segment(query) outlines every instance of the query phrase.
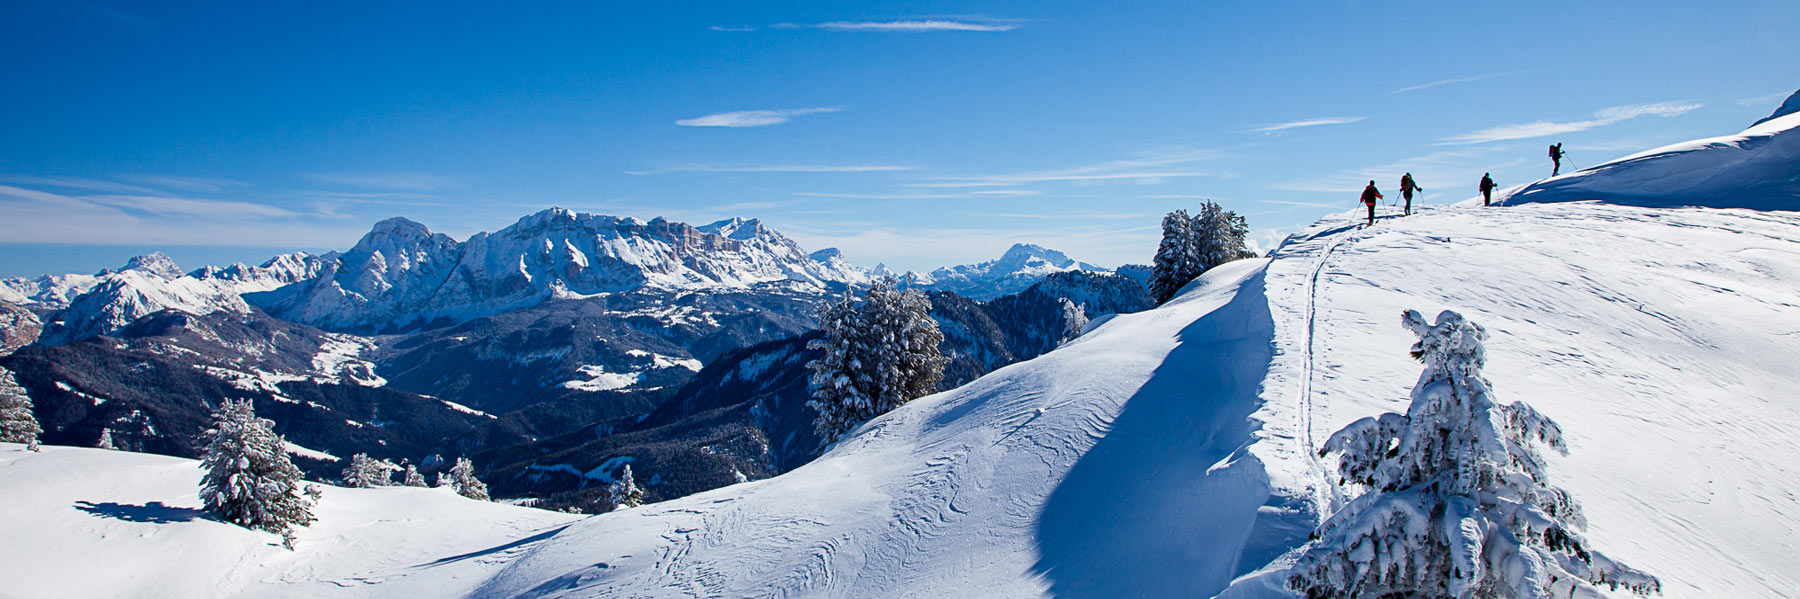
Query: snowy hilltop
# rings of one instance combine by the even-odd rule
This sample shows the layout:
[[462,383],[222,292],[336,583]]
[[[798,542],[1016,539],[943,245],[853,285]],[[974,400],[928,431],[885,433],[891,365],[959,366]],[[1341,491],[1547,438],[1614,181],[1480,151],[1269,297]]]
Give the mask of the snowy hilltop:
[[985,300],[1022,291],[1050,274],[1059,272],[1082,271],[1110,272],[1104,268],[1071,259],[1062,252],[1036,245],[1019,243],[1012,246],[1000,258],[976,264],[939,268],[925,274],[913,273],[917,283],[926,288],[953,292],[972,299]]
[[1624,204],[1656,207],[1697,206],[1770,210],[1800,210],[1800,172],[1795,167],[1796,156],[1800,156],[1800,113],[1794,113],[1788,104],[1800,105],[1800,91],[1780,111],[1738,134],[1688,141],[1648,150],[1571,173],[1539,181],[1495,199],[1503,204],[1596,200]]
[[[1780,456],[1800,455],[1790,391],[1798,387],[1800,270],[1794,262],[1800,215],[1792,211],[1647,207],[1622,192],[1597,197],[1623,201],[1441,206],[1364,228],[1353,213],[1336,214],[1289,238],[1267,258],[1239,260],[1210,270],[1158,309],[1111,317],[1055,351],[995,371],[961,387],[914,400],[857,428],[818,459],[780,476],[580,519],[408,489],[325,489],[314,526],[298,531],[296,548],[195,514],[194,462],[80,449],[0,447],[0,495],[9,497],[0,535],[11,540],[9,588],[26,596],[565,597],[814,596],[1299,597],[1286,586],[1319,525],[1369,492],[1339,470],[1343,446],[1327,442],[1353,424],[1405,412],[1419,385],[1449,364],[1420,346],[1461,320],[1397,327],[1402,312],[1454,310],[1482,328],[1481,386],[1533,410],[1510,423],[1568,454],[1519,453],[1535,463],[1505,465],[1549,480],[1583,506],[1580,519],[1559,508],[1546,512],[1619,563],[1653,574],[1669,597],[1772,597],[1800,588],[1790,549],[1800,544],[1800,468]],[[1581,179],[1633,189],[1630,174],[1661,177],[1698,150],[1641,158]],[[97,556],[116,566],[72,577],[62,566]],[[1598,596],[1635,596],[1601,584]],[[1697,183],[1688,198],[1717,198]],[[1779,180],[1800,166],[1789,153]]]

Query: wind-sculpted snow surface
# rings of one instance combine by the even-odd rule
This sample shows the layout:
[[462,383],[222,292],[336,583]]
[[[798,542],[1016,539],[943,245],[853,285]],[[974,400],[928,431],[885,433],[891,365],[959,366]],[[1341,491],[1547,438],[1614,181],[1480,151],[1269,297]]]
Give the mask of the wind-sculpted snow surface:
[[818,460],[786,475],[587,520],[563,532],[493,579],[476,597],[887,596],[1115,596],[1119,592],[1211,594],[1235,575],[1237,553],[1268,493],[1254,461],[1229,459],[1255,427],[1243,418],[1254,408],[1256,386],[1270,353],[1270,328],[1258,261],[1244,261],[1210,272],[1189,294],[1160,310],[1116,317],[1102,329],[1034,360],[999,370],[957,390],[921,398],[866,425]]

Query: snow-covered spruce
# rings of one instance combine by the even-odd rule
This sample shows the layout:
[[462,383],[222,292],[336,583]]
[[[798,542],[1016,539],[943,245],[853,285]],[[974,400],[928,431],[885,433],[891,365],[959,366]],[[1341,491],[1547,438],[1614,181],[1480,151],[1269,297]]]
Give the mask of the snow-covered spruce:
[[402,485],[410,487],[426,487],[428,486],[424,477],[417,469],[415,465],[409,464],[405,466]]
[[822,357],[809,363],[812,398],[807,404],[819,412],[814,424],[824,444],[831,443],[855,427],[910,400],[931,393],[942,378],[947,359],[938,348],[944,337],[930,313],[931,304],[923,292],[916,289],[900,290],[894,277],[885,277],[875,282],[862,303],[856,304],[849,295],[827,305],[819,316],[822,336],[808,345],[825,353]]
[[944,361],[938,348],[943,336],[929,314],[932,304],[919,290],[899,290],[897,281],[889,276],[877,281],[859,305],[849,295],[825,308],[820,325],[826,335],[812,344],[825,352],[825,357],[808,364],[812,371],[813,404],[821,413],[818,429],[829,441],[870,418],[890,410],[911,399],[931,392],[940,378]]
[[284,440],[273,432],[271,421],[257,417],[250,401],[225,400],[212,415],[212,427],[201,435],[206,446],[200,464],[205,473],[202,478],[200,496],[206,510],[229,522],[248,528],[282,534],[286,545],[291,548],[291,527],[308,525],[315,520],[311,512],[312,502],[300,495],[301,472],[291,462],[286,454]]
[[96,447],[101,449],[116,450],[117,448],[113,441],[110,428],[103,428],[102,433],[97,443]]
[[1192,217],[1185,210],[1179,209],[1165,215],[1162,225],[1163,237],[1154,260],[1148,287],[1152,297],[1158,304],[1166,302],[1190,281],[1212,267],[1242,258],[1255,257],[1246,248],[1248,229],[1244,218],[1212,201],[1206,201]]
[[636,507],[643,504],[645,497],[644,491],[636,485],[631,467],[627,464],[623,466],[621,473],[608,488],[610,498],[614,506],[614,510]]
[[1485,329],[1452,311],[1442,312],[1434,325],[1411,309],[1403,314],[1403,324],[1420,337],[1411,354],[1425,364],[1406,414],[1388,413],[1359,420],[1330,437],[1320,454],[1338,453],[1343,483],[1364,486],[1368,491],[1327,520],[1292,568],[1288,584],[1311,599],[1373,597],[1539,598],[1595,595],[1592,584],[1644,594],[1661,591],[1656,578],[1613,561],[1588,547],[1579,530],[1586,526],[1576,501],[1560,488],[1550,486],[1536,443],[1567,453],[1558,425],[1523,403],[1495,404],[1483,375]]
[[384,460],[373,459],[365,453],[358,453],[353,455],[348,465],[341,473],[342,481],[345,487],[362,488],[392,485],[391,474],[394,465]]
[[465,457],[459,457],[451,469],[446,473],[440,473],[437,482],[437,486],[450,486],[459,494],[467,498],[485,501],[490,499],[486,485],[475,476],[472,461]]
[[1081,335],[1089,321],[1085,311],[1085,306],[1076,303],[1066,298],[1058,298],[1064,316],[1064,329],[1061,341],[1066,342],[1072,340]]
[[23,443],[32,451],[38,451],[38,436],[42,431],[33,413],[33,408],[31,400],[25,389],[17,383],[12,372],[4,368],[0,368],[0,442]]

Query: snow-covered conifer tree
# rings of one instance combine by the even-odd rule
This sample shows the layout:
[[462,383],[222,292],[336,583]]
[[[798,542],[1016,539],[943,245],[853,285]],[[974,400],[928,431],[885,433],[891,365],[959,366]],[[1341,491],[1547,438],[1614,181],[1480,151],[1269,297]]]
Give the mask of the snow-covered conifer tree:
[[34,416],[32,402],[26,390],[17,383],[12,372],[0,367],[0,442],[24,443],[30,451],[39,451],[38,436],[41,432],[41,428]]
[[1063,342],[1070,341],[1081,335],[1089,320],[1086,315],[1084,306],[1077,304],[1066,298],[1058,298],[1064,318]]
[[1186,284],[1212,267],[1242,258],[1255,257],[1254,253],[1246,249],[1248,228],[1244,218],[1210,200],[1202,204],[1199,211],[1190,217],[1186,210],[1177,210],[1166,215],[1163,221],[1163,238],[1154,261],[1148,291],[1158,304],[1168,301]]
[[113,441],[110,428],[103,428],[102,433],[97,443],[96,447],[103,449],[116,450],[117,448]]
[[1409,309],[1402,322],[1421,338],[1411,353],[1425,364],[1406,414],[1389,413],[1356,421],[1327,440],[1320,454],[1340,453],[1339,469],[1345,482],[1368,490],[1323,524],[1292,568],[1288,584],[1310,599],[1368,597],[1563,598],[1595,585],[1647,594],[1660,591],[1659,581],[1590,549],[1578,530],[1586,525],[1576,502],[1564,490],[1548,485],[1544,459],[1536,445],[1567,453],[1558,425],[1523,403],[1496,404],[1480,371],[1485,361],[1483,329],[1452,311],[1442,312],[1434,325]]
[[1192,220],[1194,230],[1195,254],[1198,270],[1202,272],[1218,265],[1256,255],[1246,248],[1248,232],[1246,219],[1210,200],[1203,203]]
[[345,487],[362,488],[392,485],[391,472],[393,465],[385,460],[377,460],[372,458],[365,453],[358,453],[353,456],[341,475]]
[[1155,302],[1159,304],[1166,302],[1199,273],[1194,266],[1194,245],[1192,220],[1184,208],[1166,214],[1162,222],[1163,236],[1153,262],[1148,291]]
[[405,467],[402,485],[412,487],[428,487],[426,481],[415,465],[409,464]]
[[448,473],[448,478],[441,473],[438,480],[439,487],[448,484],[459,494],[468,498],[485,501],[490,499],[486,485],[475,476],[472,461],[465,457],[459,457]]
[[205,446],[201,467],[206,471],[202,479],[200,495],[206,510],[229,522],[253,529],[284,534],[291,527],[309,525],[314,519],[311,511],[312,503],[300,495],[301,472],[293,465],[286,453],[284,440],[273,432],[271,421],[256,417],[251,402],[225,400],[213,414],[212,427],[201,436]]
[[644,491],[636,485],[631,467],[628,463],[622,469],[621,473],[609,486],[609,495],[615,510],[639,506],[643,503],[645,496]]
[[813,372],[809,383],[813,398],[807,404],[819,412],[814,424],[825,444],[836,440],[849,430],[912,399],[934,392],[948,361],[940,352],[943,335],[930,315],[931,305],[924,293],[915,289],[900,290],[892,276],[876,281],[861,304],[854,304],[849,296],[825,306],[820,318],[823,336],[808,345],[825,353],[822,357],[807,364]]

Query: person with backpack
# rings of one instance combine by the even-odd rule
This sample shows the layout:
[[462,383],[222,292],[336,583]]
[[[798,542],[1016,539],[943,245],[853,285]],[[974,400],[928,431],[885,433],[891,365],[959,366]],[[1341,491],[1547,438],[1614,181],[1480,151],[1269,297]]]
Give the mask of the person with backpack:
[[1565,155],[1562,147],[1562,143],[1558,142],[1549,146],[1548,155],[1553,161],[1553,172],[1552,176],[1558,175],[1560,171],[1560,161]]
[[1373,225],[1375,218],[1375,212],[1377,201],[1383,197],[1376,187],[1375,183],[1372,179],[1362,193],[1361,198],[1362,203],[1366,205],[1368,213],[1368,224]]
[[1484,206],[1489,206],[1491,202],[1491,196],[1492,192],[1497,186],[1488,173],[1485,173],[1479,184],[1479,189],[1483,196]]
[[1405,173],[1400,181],[1400,189],[1403,196],[1405,205],[1404,214],[1411,215],[1411,204],[1413,197],[1415,191],[1419,192],[1423,191],[1422,187],[1419,187],[1410,173]]

